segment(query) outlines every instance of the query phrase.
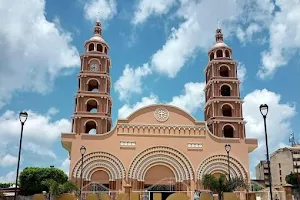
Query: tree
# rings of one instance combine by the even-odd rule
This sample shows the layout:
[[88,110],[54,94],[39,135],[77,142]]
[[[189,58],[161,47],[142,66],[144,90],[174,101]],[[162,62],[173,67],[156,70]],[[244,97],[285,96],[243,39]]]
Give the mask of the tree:
[[57,197],[62,194],[65,193],[73,193],[77,194],[77,193],[79,190],[76,184],[70,181],[68,181],[62,184],[52,179],[50,179],[42,182],[43,185],[47,187],[49,192],[53,197]]
[[12,183],[0,183],[0,188],[8,188],[14,184]]
[[300,177],[297,176],[300,176],[296,173],[292,173],[292,172],[288,175],[287,175],[285,179],[287,183],[293,185],[293,188],[297,190],[300,190],[299,177],[300,179]]
[[222,200],[224,191],[225,192],[232,192],[237,189],[239,188],[243,188],[248,189],[248,186],[244,179],[240,177],[234,177],[230,179],[231,180],[226,179],[225,175],[221,174],[219,178],[217,178],[214,176],[210,174],[205,174],[202,180],[202,183],[205,189],[209,189],[215,193],[217,193],[219,197],[219,200]]
[[68,181],[68,177],[62,170],[55,168],[44,168],[32,167],[28,167],[23,170],[20,174],[20,178],[19,180],[20,184],[20,188],[24,191],[24,195],[33,195],[39,193],[48,189],[46,185],[42,184],[43,181],[51,179],[59,183],[60,184],[62,184]]

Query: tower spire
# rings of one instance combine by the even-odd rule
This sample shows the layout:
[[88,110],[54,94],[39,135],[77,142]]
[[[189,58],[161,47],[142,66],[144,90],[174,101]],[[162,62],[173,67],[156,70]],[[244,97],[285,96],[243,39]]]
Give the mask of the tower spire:
[[94,35],[98,34],[96,35],[102,35],[102,26],[99,20],[97,20],[94,27]]
[[217,28],[215,38],[216,36],[216,41],[217,43],[221,43],[225,41],[223,41],[223,36],[222,31],[220,27],[220,22],[218,18],[217,23]]

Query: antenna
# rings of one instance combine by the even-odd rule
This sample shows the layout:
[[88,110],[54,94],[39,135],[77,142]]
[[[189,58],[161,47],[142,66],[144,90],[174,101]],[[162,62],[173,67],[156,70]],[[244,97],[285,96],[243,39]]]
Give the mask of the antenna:
[[296,145],[295,141],[294,132],[292,133],[291,134],[289,138],[289,142],[291,143],[291,146],[295,146]]

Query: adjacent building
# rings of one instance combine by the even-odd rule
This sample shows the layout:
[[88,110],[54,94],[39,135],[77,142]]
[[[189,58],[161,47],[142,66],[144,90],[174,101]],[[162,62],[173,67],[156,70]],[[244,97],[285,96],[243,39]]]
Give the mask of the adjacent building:
[[256,180],[264,180],[264,182],[263,182],[265,186],[269,186],[269,179],[268,168],[267,161],[263,160],[261,161],[260,161],[258,165],[255,167],[256,173]]
[[[113,102],[110,92],[112,86],[110,72],[112,64],[109,54],[110,48],[107,42],[102,38],[102,30],[100,22],[96,22],[93,36],[85,42],[84,52],[81,56],[81,69],[78,75],[78,89],[75,99],[74,114],[72,118],[72,129],[70,133],[62,133],[61,138],[63,147],[69,152],[70,165],[69,178],[79,184],[82,176],[83,180],[83,193],[93,190],[100,190],[119,191],[123,190],[125,185],[130,185],[134,191],[162,190],[175,191],[193,191],[201,188],[201,180],[204,174],[213,174],[217,176],[221,174],[228,175],[227,157],[224,145],[231,144],[230,159],[230,172],[232,177],[238,176],[250,181],[249,164],[249,158],[248,154],[257,148],[257,139],[246,138],[242,107],[242,100],[240,96],[240,82],[237,77],[237,62],[233,60],[233,50],[224,43],[221,28],[216,30],[216,41],[208,53],[208,64],[193,73],[198,73],[204,69],[206,80],[205,94],[206,102],[204,109],[204,121],[199,121],[184,110],[171,105],[157,104],[144,107],[134,112],[125,119],[118,119],[116,124],[112,126],[111,114]],[[82,145],[86,147],[86,151],[83,157],[83,168],[80,149]]]
[[[285,177],[291,173],[291,172],[298,173],[300,172],[299,167],[300,169],[300,147],[299,145],[295,145],[291,147],[288,147],[280,148],[270,155],[270,164],[272,180],[272,184],[275,186],[283,185],[286,184]],[[256,167],[256,179],[260,180],[264,180],[267,187],[269,184],[269,180],[267,162],[265,161],[260,161],[260,162]],[[300,178],[299,176],[299,180],[300,182]]]

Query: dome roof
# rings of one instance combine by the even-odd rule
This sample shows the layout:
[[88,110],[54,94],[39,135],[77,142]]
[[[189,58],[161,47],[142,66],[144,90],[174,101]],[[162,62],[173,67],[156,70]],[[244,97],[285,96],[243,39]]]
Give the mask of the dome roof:
[[104,43],[106,44],[105,40],[102,38],[100,34],[95,34],[88,40],[90,41],[94,41]]
[[223,42],[218,42],[211,48],[217,48],[224,47],[229,48],[229,46]]
[[223,48],[221,47],[225,48],[229,48],[230,50],[230,47],[226,44],[224,43],[222,31],[219,27],[216,31],[215,39],[216,37],[216,44],[215,42],[214,46],[212,46],[211,50],[217,48]]

